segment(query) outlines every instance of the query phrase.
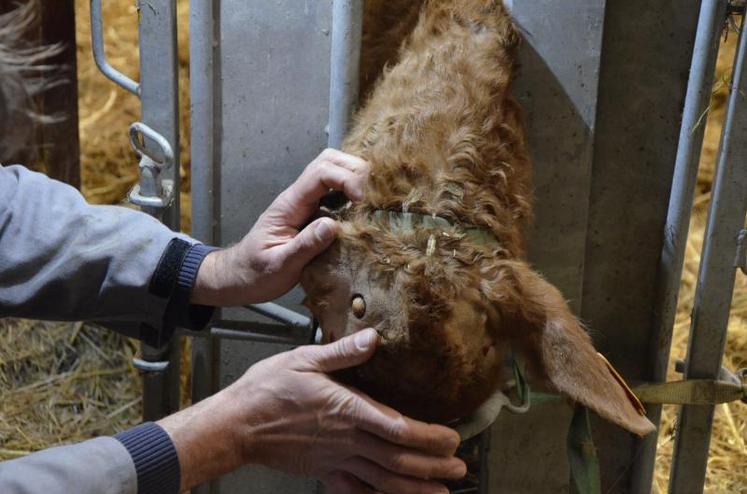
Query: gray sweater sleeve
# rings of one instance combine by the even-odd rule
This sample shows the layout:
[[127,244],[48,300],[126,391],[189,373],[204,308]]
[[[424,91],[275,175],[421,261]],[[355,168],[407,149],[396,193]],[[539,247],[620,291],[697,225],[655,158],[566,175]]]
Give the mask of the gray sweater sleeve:
[[175,238],[191,246],[195,242],[186,236],[173,232],[156,220],[142,213],[122,207],[88,205],[76,189],[19,166],[0,167],[0,317],[8,316],[58,320],[90,320],[100,322],[129,336],[138,337],[147,341],[162,330],[169,300],[168,296],[154,294],[149,284],[167,247]]
[[124,445],[119,441],[110,437],[102,437],[77,444],[49,449],[15,460],[0,462],[0,491],[4,494],[136,494],[138,490],[138,481],[132,457]]

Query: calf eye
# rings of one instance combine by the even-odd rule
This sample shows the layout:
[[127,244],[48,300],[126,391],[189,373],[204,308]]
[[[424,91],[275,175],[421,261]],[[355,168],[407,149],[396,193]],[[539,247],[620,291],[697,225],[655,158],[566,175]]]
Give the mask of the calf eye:
[[366,303],[364,298],[360,295],[354,295],[351,301],[351,305],[352,311],[356,318],[361,319],[365,315],[366,311]]

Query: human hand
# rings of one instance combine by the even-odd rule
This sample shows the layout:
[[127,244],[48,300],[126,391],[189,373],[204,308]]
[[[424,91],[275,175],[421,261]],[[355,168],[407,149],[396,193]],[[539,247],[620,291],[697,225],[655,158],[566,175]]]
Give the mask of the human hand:
[[272,300],[284,294],[297,284],[303,267],[313,258],[324,251],[334,240],[339,228],[339,224],[330,218],[320,218],[300,230],[317,210],[320,199],[332,189],[342,191],[351,201],[359,201],[363,195],[363,190],[368,173],[368,164],[361,159],[333,149],[327,149],[312,162],[289,188],[282,192],[261,216],[248,234],[235,246],[209,254],[202,263],[190,299],[192,303],[216,306],[244,305]]
[[326,485],[329,494],[355,493],[372,494],[449,493],[443,485],[431,479],[456,479],[465,475],[467,466],[453,455],[459,443],[458,433],[446,427],[414,421],[354,390],[335,382],[326,373],[358,365],[370,358],[376,348],[377,334],[372,330],[364,330],[329,345],[304,347],[272,357],[253,366],[235,383],[207,400],[160,421],[160,425],[169,433],[178,451],[181,466],[183,490],[248,463],[259,464],[296,474],[316,477]]

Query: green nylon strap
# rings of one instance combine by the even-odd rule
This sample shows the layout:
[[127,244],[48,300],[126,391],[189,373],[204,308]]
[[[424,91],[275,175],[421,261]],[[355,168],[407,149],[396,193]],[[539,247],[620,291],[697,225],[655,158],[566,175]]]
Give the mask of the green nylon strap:
[[641,401],[648,403],[667,404],[712,405],[736,401],[747,402],[747,389],[744,384],[740,384],[723,381],[699,379],[692,379],[663,383],[655,383],[640,385],[632,390]]
[[414,213],[384,210],[377,210],[372,213],[372,218],[385,224],[394,232],[401,231],[411,231],[419,228],[429,230],[437,230],[442,231],[453,228],[470,240],[479,245],[492,246],[499,246],[500,244],[494,234],[489,229],[473,225],[465,224],[453,223],[443,217],[418,213]]
[[588,409],[580,405],[576,405],[567,438],[567,447],[571,479],[570,492],[574,494],[601,494],[601,479],[599,462],[593,440]]
[[[712,405],[740,400],[747,403],[747,389],[744,384],[714,380],[692,380],[640,385],[632,390],[640,400],[647,403],[673,404]],[[567,439],[567,450],[570,467],[570,492],[574,494],[599,494],[601,490],[601,479],[599,462],[593,442],[588,408],[576,404]],[[531,392],[531,400],[535,405],[562,399],[557,394]],[[747,371],[738,371],[737,376],[746,376]]]

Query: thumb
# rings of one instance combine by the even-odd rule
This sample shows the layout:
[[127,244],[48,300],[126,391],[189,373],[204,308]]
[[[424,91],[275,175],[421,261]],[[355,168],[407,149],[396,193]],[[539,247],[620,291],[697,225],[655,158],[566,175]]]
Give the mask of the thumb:
[[372,329],[364,329],[330,344],[317,346],[308,346],[303,348],[309,368],[315,370],[327,373],[359,365],[370,359],[376,348],[378,340],[378,333]]
[[284,246],[287,263],[301,268],[310,262],[313,258],[322,253],[325,249],[331,245],[334,240],[339,229],[338,223],[330,218],[320,218],[309,224]]

